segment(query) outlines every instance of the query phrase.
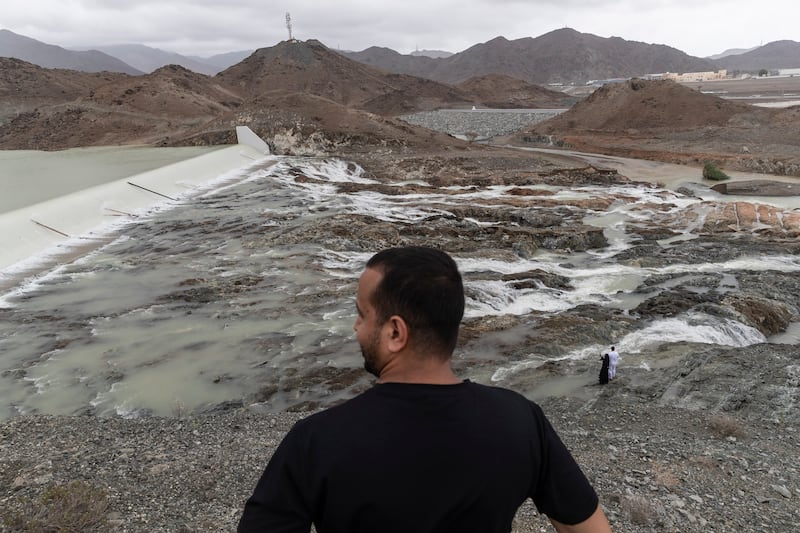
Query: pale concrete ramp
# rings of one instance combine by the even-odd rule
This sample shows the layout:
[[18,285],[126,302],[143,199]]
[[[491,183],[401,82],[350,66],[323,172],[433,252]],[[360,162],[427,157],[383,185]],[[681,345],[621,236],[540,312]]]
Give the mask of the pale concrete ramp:
[[226,147],[149,171],[85,189],[0,214],[0,279],[34,269],[33,265],[24,263],[36,262],[48,255],[63,255],[88,246],[102,236],[102,229],[120,221],[120,217],[133,219],[136,213],[164,202],[184,198],[200,190],[202,186],[266,157],[269,153],[269,146],[248,128],[236,128],[239,144]]

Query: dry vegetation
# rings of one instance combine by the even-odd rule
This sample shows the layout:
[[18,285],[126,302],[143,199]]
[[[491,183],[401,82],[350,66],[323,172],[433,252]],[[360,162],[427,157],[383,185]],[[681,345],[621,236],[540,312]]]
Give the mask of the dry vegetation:
[[64,484],[54,483],[47,485],[38,498],[27,502],[23,507],[23,511],[7,511],[0,514],[0,518],[5,526],[14,531],[37,533],[59,532],[70,533],[103,532],[108,530],[107,516],[108,498],[104,490],[81,481],[72,481]]

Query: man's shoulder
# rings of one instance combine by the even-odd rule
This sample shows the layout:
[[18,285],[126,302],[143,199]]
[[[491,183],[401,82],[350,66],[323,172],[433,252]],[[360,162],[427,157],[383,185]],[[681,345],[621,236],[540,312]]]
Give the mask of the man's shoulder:
[[465,407],[470,406],[478,412],[503,412],[510,416],[514,413],[518,416],[527,417],[533,414],[535,418],[544,414],[538,404],[515,391],[501,387],[481,384],[466,380],[462,384],[456,385],[450,390],[437,386],[405,386],[401,384],[379,384],[342,403],[310,415],[296,423],[296,431],[329,431],[338,432],[355,424],[361,424],[366,419],[375,421],[385,418],[400,403],[406,406],[425,406],[424,401],[444,399],[448,402],[455,398],[463,400],[456,403]]
[[354,397],[332,406],[311,414],[298,421],[295,426],[300,428],[330,424],[337,424],[349,418],[356,412],[367,407],[372,403],[371,398],[374,394],[374,387],[362,392]]
[[521,416],[528,417],[531,413],[535,417],[544,417],[544,412],[537,403],[518,392],[507,388],[502,387],[478,384],[474,384],[476,394],[480,396],[481,401],[494,404],[495,409],[501,409],[509,414],[514,411]]

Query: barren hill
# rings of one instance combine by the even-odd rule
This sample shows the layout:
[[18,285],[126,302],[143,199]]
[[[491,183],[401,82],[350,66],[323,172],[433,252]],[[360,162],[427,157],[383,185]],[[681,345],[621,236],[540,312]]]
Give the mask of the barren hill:
[[429,73],[437,68],[443,58],[434,58],[418,55],[409,55],[401,54],[389,48],[372,46],[364,50],[356,52],[350,51],[344,51],[338,52],[346,57],[385,71],[427,78],[434,79]]
[[551,132],[562,132],[583,130],[622,133],[632,129],[643,130],[655,130],[665,128],[678,129],[725,125],[735,115],[746,114],[766,120],[773,112],[769,110],[729,101],[693,90],[672,81],[650,81],[635,79],[624,82],[604,85],[564,113],[539,125],[537,130]]
[[672,162],[693,163],[714,160],[728,168],[782,174],[800,175],[800,138],[796,133],[800,128],[800,107],[784,109],[767,109],[728,101],[693,90],[671,81],[647,81],[635,79],[626,82],[606,85],[561,115],[536,125],[533,130],[515,137],[523,142],[553,142],[586,151]]
[[342,57],[314,41],[285,43],[271,49],[261,49],[236,66],[212,78],[172,65],[142,76],[47,70],[16,60],[5,60],[3,72],[4,116],[0,122],[0,147],[7,149],[59,149],[78,146],[143,143],[160,145],[213,144],[233,142],[233,125],[247,125],[264,136],[276,137],[287,152],[320,152],[335,145],[359,147],[374,144],[419,145],[453,143],[447,137],[375,115],[419,110],[435,106],[473,103],[457,89],[431,81],[384,73]]
[[712,62],[691,56],[668,46],[629,41],[617,37],[605,38],[564,28],[533,38],[523,38],[512,41],[499,37],[443,59],[403,56],[385,49],[372,48],[361,52],[345,53],[350,57],[379,68],[428,78],[446,83],[460,83],[472,77],[493,74],[503,74],[535,84],[585,82],[589,80],[639,76],[651,73],[672,72],[709,71],[719,68]]
[[17,58],[45,68],[71,69],[86,72],[101,72],[105,71],[118,72],[135,75],[143,73],[117,58],[96,50],[82,51],[68,50],[58,46],[47,44],[25,36],[19,35],[6,29],[0,29],[0,56]]
[[249,95],[263,95],[286,92],[301,93],[318,96],[343,105],[357,107],[376,113],[386,115],[398,114],[441,107],[463,106],[473,103],[469,96],[452,87],[431,81],[405,75],[391,74],[368,66],[333,52],[318,41],[310,40],[305,42],[285,41],[273,47],[260,49],[240,63],[221,72],[216,77],[220,82]]
[[28,94],[27,98],[12,96],[3,100],[20,109],[17,113],[6,115],[6,123],[0,126],[0,146],[6,149],[61,149],[71,147],[110,144],[163,143],[180,136],[188,129],[198,126],[230,111],[241,102],[236,95],[214,83],[212,79],[177,66],[164,67],[148,75],[136,76],[109,73],[95,74],[66,70],[44,69],[18,61],[13,71],[4,71],[13,81],[12,85],[20,88],[19,94]]
[[18,59],[0,57],[0,125],[10,120],[17,114],[27,112],[44,105],[52,105],[70,102],[105,84],[126,79],[128,75],[108,72],[96,73],[88,73],[59,69],[46,69]]
[[217,67],[198,58],[192,58],[179,54],[139,44],[118,44],[116,45],[108,45],[94,46],[93,48],[103,52],[121,60],[144,73],[149,73],[167,65],[179,65],[194,72],[213,76],[225,67]]
[[548,89],[508,76],[496,74],[473,77],[457,86],[487,107],[496,108],[565,108],[571,106],[576,100],[561,92]]
[[115,83],[106,84],[90,92],[82,101],[111,108],[118,106],[129,112],[136,112],[169,120],[184,119],[198,121],[208,120],[225,113],[241,105],[241,98],[236,94],[205,75],[198,74],[178,65],[170,65],[160,68],[148,75],[125,78]]
[[788,40],[782,40],[769,43],[750,51],[740,54],[727,56],[717,61],[729,70],[737,70],[753,72],[757,72],[762,69],[795,68],[800,68],[800,42]]

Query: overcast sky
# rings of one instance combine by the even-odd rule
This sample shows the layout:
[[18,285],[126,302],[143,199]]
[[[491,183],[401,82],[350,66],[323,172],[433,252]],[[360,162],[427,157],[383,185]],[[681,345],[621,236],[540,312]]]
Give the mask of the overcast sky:
[[492,0],[408,0],[392,2],[377,0],[220,0],[1,0],[0,27],[44,42],[70,48],[91,45],[137,43],[189,55],[209,56],[213,54],[272,46],[288,38],[285,13],[290,12],[294,37],[301,40],[316,39],[331,48],[359,51],[371,46],[387,47],[404,54],[421,48],[457,52],[499,36],[512,39],[538,36],[564,26],[603,37],[618,36],[628,40],[669,45],[694,56],[705,57],[732,48],[748,48],[780,39],[800,41],[800,3],[796,0]]

